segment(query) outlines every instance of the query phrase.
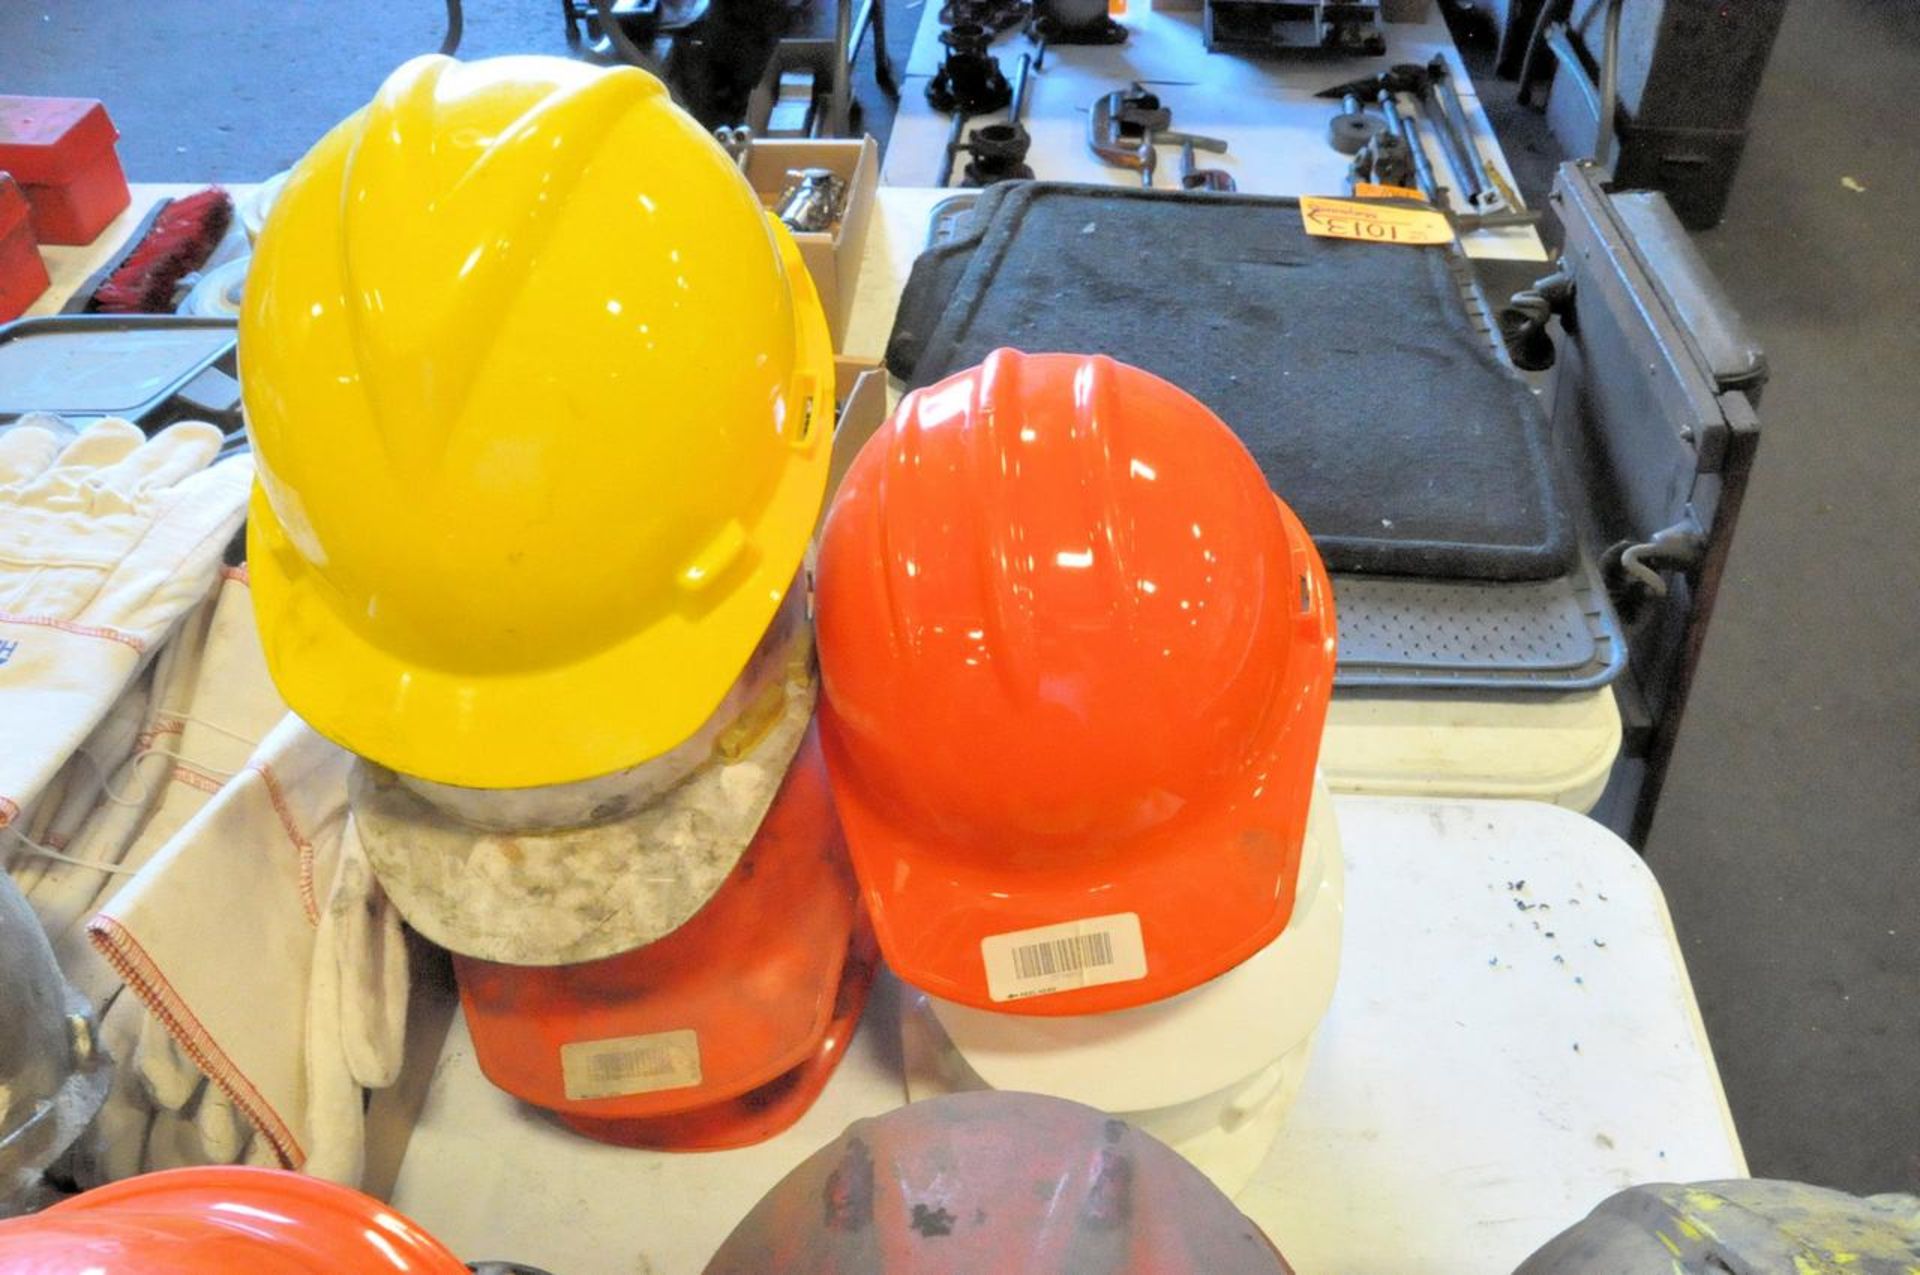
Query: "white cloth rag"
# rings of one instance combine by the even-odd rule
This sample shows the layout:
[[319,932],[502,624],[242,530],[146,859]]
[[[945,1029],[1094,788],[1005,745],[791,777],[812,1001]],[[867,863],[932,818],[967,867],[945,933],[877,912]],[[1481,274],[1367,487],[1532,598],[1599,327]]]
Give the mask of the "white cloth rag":
[[223,440],[217,428],[201,422],[179,422],[148,440],[137,427],[120,419],[94,423],[65,445],[55,432],[29,423],[0,430],[0,719],[8,734],[0,756],[0,828],[17,819],[95,729],[179,619],[209,592],[220,568],[224,548],[242,521],[253,474],[250,456],[214,462]]
[[[34,807],[25,841],[13,839],[11,867],[47,929],[63,968],[101,1014],[106,1048],[119,1064],[105,1107],[73,1154],[68,1170],[84,1187],[170,1166],[280,1160],[221,1089],[212,1085],[136,996],[121,997],[121,975],[89,944],[84,923],[243,767],[258,742],[287,714],[265,668],[244,569],[224,568],[214,594],[179,624],[146,674],[122,698]],[[91,805],[76,831],[73,810]]]
[[[28,896],[46,923],[58,957],[70,980],[98,1004],[120,986],[120,979],[89,945],[84,926],[229,780],[242,771],[255,748],[288,712],[270,679],[252,613],[250,591],[243,570],[226,569],[213,597],[163,650],[156,674],[155,703],[133,759],[115,777],[106,801],[67,849],[71,862],[49,861]],[[113,872],[85,867],[82,863],[114,864]]]
[[346,777],[353,758],[289,715],[269,735],[241,773],[155,855],[87,927],[93,942],[170,1037],[184,1070],[168,1083],[167,1054],[151,1041],[141,1047],[139,1072],[149,1098],[173,1118],[155,1119],[142,1160],[155,1165],[232,1144],[222,1124],[202,1125],[210,1100],[193,1092],[189,1072],[198,1069],[274,1150],[282,1165],[357,1185],[364,1157],[364,1089],[393,1083],[404,1044],[408,971],[399,918],[376,884],[347,813]]
[[[33,840],[14,839],[8,844],[13,874],[58,950],[63,934],[83,924],[98,904],[118,889],[132,870],[119,867],[128,849],[160,801],[171,760],[167,751],[177,738],[179,717],[185,713],[197,678],[213,608],[211,597],[181,620],[139,682],[122,697],[61,773],[93,769],[96,756],[105,764],[105,750],[96,753],[95,742],[111,727],[115,736],[130,723],[135,735],[124,755],[100,778],[98,799],[77,828],[63,838],[56,827],[38,834],[39,814],[54,791],[46,790],[25,819]],[[63,808],[84,798],[83,782],[77,772],[61,794]],[[119,986],[116,978],[105,988],[81,987],[99,1009],[102,995]],[[0,829],[2,843],[14,829]]]
[[258,1135],[224,1092],[210,1082],[135,995],[117,996],[102,1023],[101,1043],[117,1063],[107,1101],[66,1162],[65,1170],[84,1189],[147,1172],[190,1165],[239,1163],[283,1167],[269,1140]]
[[[164,657],[142,672],[108,711],[104,719],[20,817],[0,831],[0,864],[4,864],[23,894],[29,894],[53,856],[66,853],[105,798],[114,777],[132,756],[147,723],[155,678],[166,662]],[[165,649],[171,651],[181,641],[177,636]]]

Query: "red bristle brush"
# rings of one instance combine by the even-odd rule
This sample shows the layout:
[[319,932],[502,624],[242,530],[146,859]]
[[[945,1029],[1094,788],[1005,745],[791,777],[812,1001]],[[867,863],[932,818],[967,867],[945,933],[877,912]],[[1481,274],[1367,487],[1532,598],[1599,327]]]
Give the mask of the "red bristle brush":
[[184,276],[202,267],[220,243],[233,221],[233,203],[227,192],[216,186],[170,201],[158,213],[147,232],[92,293],[88,311],[109,314],[161,314],[173,312],[175,289]]

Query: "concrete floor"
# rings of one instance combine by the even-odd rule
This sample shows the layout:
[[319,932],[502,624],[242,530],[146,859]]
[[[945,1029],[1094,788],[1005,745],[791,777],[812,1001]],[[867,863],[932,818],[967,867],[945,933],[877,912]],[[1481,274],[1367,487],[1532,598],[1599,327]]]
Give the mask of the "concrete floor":
[[1753,134],[1726,224],[1698,242],[1772,358],[1760,454],[1683,738],[1647,853],[1665,887],[1754,1173],[1803,1178],[1852,1190],[1920,1189],[1920,661],[1913,644],[1920,599],[1920,414],[1907,376],[1920,349],[1919,144],[1908,87],[1920,81],[1920,7],[1903,0],[1824,0],[1791,5],[1757,107]]
[[[437,51],[446,29],[442,0],[279,0],[243,5],[224,0],[0,0],[0,92],[97,97],[106,101],[119,131],[122,163],[132,181],[257,181],[293,163],[330,125],[367,102],[389,71],[410,56]],[[557,0],[465,0],[462,58],[518,53],[568,54]],[[893,112],[873,81],[871,42],[855,68],[854,91],[870,129],[884,139]],[[903,67],[921,7],[892,0],[888,12],[897,65]]]
[[[1920,449],[1905,360],[1920,351],[1920,216],[1910,203],[1920,184],[1920,144],[1903,88],[1920,80],[1920,7],[1907,0],[1805,0],[1789,7],[1752,121],[1752,135],[1725,222],[1695,241],[1770,355],[1760,453],[1680,744],[1645,853],[1665,889],[1753,1173],[1869,1192],[1920,1189],[1920,663],[1906,654],[1920,605]],[[1560,153],[1540,117],[1512,103],[1511,85],[1482,82],[1481,93],[1529,202],[1539,207]]]
[[[1920,1187],[1920,655],[1912,648],[1920,589],[1920,455],[1909,360],[1920,354],[1920,261],[1916,257],[1920,145],[1905,87],[1920,82],[1920,7],[1907,0],[1825,0],[1791,6],[1756,112],[1755,133],[1727,222],[1699,243],[1766,345],[1775,373],[1762,410],[1764,442],[1694,703],[1647,854],[1668,895],[1753,1171],[1867,1192]],[[134,179],[258,179],[290,163],[329,123],[364,102],[392,64],[439,44],[439,4],[286,2],[239,6],[216,0],[12,0],[0,6],[0,84],[10,91],[102,96],[123,132],[121,152]],[[566,50],[551,0],[469,0],[464,54]],[[1543,172],[1554,157],[1535,122],[1503,110],[1503,134],[1514,157]],[[857,90],[876,134],[891,120],[863,64]],[[902,63],[920,8],[894,2],[892,42]]]

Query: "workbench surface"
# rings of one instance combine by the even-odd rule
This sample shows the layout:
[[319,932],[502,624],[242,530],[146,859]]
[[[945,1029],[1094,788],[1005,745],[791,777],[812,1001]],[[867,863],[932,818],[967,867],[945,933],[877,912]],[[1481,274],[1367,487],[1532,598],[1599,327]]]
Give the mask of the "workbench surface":
[[[1613,1192],[1634,1182],[1740,1177],[1746,1169],[1666,908],[1654,878],[1624,842],[1585,818],[1533,802],[1447,802],[1349,797],[1335,799],[1348,875],[1343,970],[1299,1100],[1272,1153],[1238,1201],[1303,1272],[1315,1275],[1484,1275],[1505,1270]],[[769,1186],[854,1119],[883,1112],[905,1101],[895,1016],[899,986],[882,981],[846,1060],[810,1113],[793,1129],[753,1149],[681,1156],[592,1144],[495,1089],[480,1074],[463,1024],[453,1024],[391,1200],[469,1259],[508,1257],[559,1272],[695,1273]]]
[[[1091,153],[1086,140],[1089,109],[1096,98],[1140,80],[1171,108],[1174,128],[1229,141],[1228,153],[1199,155],[1202,166],[1227,170],[1243,192],[1276,195],[1343,195],[1349,159],[1329,147],[1326,128],[1340,104],[1313,95],[1323,88],[1404,62],[1425,63],[1437,55],[1447,59],[1477,146],[1512,187],[1512,174],[1436,5],[1421,23],[1387,23],[1388,53],[1377,58],[1253,58],[1204,50],[1199,8],[1166,10],[1141,4],[1120,19],[1133,34],[1120,46],[1048,46],[1042,71],[1036,73],[1023,121],[1033,139],[1027,162],[1041,179],[1138,186],[1139,173],[1107,165]],[[931,108],[924,93],[942,58],[938,0],[926,0],[903,80],[901,98],[881,171],[882,184],[925,187],[939,184],[952,117]],[[1470,257],[1545,262],[1548,256],[1537,233],[1528,227],[1464,234],[1462,243]],[[992,50],[1011,81],[1020,55],[1037,49],[1023,34],[1011,32],[1000,37]],[[1162,146],[1156,186],[1177,189],[1177,147]],[[1445,156],[1427,130],[1421,133],[1440,185],[1454,185]],[[1006,119],[1002,111],[970,118],[968,129]]]

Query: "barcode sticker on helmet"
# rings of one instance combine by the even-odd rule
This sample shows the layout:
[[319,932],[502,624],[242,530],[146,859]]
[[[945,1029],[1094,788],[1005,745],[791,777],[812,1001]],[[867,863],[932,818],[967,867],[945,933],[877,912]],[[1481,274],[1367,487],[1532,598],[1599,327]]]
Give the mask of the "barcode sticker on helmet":
[[633,1095],[699,1085],[702,1075],[697,1032],[685,1029],[652,1034],[565,1044],[560,1051],[565,1093],[569,1101]]
[[1052,925],[986,937],[981,944],[989,996],[995,1003],[1144,978],[1147,968],[1138,914],[1124,913]]

